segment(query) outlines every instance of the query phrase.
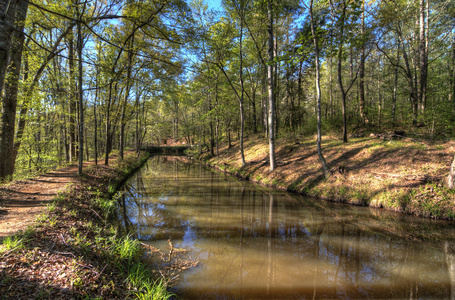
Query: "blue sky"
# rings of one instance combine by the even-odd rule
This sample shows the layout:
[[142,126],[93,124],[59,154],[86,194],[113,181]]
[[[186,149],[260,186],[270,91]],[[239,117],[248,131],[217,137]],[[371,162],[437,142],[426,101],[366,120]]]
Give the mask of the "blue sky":
[[207,4],[208,4],[209,8],[219,8],[221,5],[221,0],[206,0]]

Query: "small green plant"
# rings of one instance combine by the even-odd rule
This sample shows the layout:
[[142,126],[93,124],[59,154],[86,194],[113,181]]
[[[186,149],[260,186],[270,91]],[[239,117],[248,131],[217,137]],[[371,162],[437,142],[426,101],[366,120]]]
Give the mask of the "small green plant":
[[56,202],[54,202],[50,203],[47,207],[47,208],[49,212],[53,212],[55,211],[57,207]]
[[131,265],[128,265],[129,268],[127,272],[128,276],[126,280],[129,285],[133,288],[137,288],[141,286],[142,283],[148,279],[150,275],[148,270],[144,265],[139,262],[137,262]]
[[169,299],[174,296],[176,296],[174,294],[167,291],[166,286],[166,285],[162,280],[152,281],[149,279],[144,282],[140,288],[140,292],[135,293],[135,295],[138,299],[143,300],[165,300]]
[[113,184],[109,184],[108,189],[108,193],[110,194],[114,194],[116,190],[116,186]]
[[84,284],[83,279],[80,277],[78,276],[72,280],[71,281],[71,286],[76,289],[80,289],[83,288]]
[[113,246],[113,252],[117,255],[118,255],[121,260],[126,260],[130,262],[137,259],[141,251],[140,245],[138,241],[132,238],[132,237],[128,235],[123,238],[118,240],[118,238],[116,241]]
[[13,251],[15,250],[24,248],[23,241],[23,239],[22,239],[17,236],[9,236],[5,238],[3,242],[3,249],[0,249],[0,252]]

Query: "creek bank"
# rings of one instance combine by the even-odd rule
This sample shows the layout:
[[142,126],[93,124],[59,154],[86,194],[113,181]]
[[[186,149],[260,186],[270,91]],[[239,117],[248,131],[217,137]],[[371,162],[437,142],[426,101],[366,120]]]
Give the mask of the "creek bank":
[[145,250],[137,240],[119,234],[115,214],[117,204],[115,199],[110,198],[121,184],[125,180],[147,160],[148,154],[138,156],[134,153],[128,153],[124,160],[111,160],[110,166],[100,165],[86,168],[78,182],[72,185],[69,191],[59,195],[43,215],[39,216],[34,225],[15,235],[5,239],[0,249],[0,291],[5,299],[27,298],[34,294],[37,299],[59,298],[64,299],[100,298],[107,299],[126,299],[151,294],[161,294],[163,299],[169,296],[164,283],[152,280],[153,275],[143,254]]
[[201,154],[195,153],[195,157],[207,165],[240,178],[267,186],[337,202],[388,209],[396,212],[435,219],[455,220],[455,191],[447,189],[444,185],[455,149],[455,142],[417,142],[413,140],[394,140],[386,141],[375,138],[353,138],[346,144],[334,137],[323,139],[323,152],[331,172],[330,178],[324,178],[316,150],[316,142],[314,138],[303,137],[288,139],[277,139],[276,144],[277,168],[271,173],[269,169],[267,141],[259,136],[245,139],[244,148],[246,166],[241,164],[238,140],[230,147],[220,147],[219,156],[212,156],[208,150]]

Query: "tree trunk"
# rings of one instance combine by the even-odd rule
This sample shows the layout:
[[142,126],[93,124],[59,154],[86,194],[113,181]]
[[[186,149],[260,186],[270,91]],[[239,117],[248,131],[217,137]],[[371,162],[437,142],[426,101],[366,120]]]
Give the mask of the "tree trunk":
[[343,142],[346,143],[348,142],[347,135],[347,121],[346,100],[347,94],[345,90],[343,85],[342,74],[342,62],[343,46],[344,38],[343,40],[344,30],[344,25],[346,12],[346,8],[347,4],[343,2],[343,7],[340,19],[341,29],[340,27],[339,40],[337,59],[337,64],[338,82],[340,90],[341,98],[342,102],[343,134]]
[[269,107],[268,126],[269,130],[268,134],[269,138],[269,151],[270,167],[270,171],[274,171],[276,167],[275,150],[275,131],[274,127],[275,119],[275,100],[273,71],[274,49],[273,21],[272,10],[272,0],[268,0],[268,51],[269,61],[267,67],[268,96],[269,102]]
[[454,189],[455,187],[455,155],[451,165],[448,177],[447,178],[447,187],[450,189]]
[[313,41],[315,53],[316,82],[317,100],[317,152],[323,168],[324,176],[327,178],[329,175],[329,170],[326,162],[322,153],[321,142],[322,138],[321,127],[321,100],[320,77],[319,54],[318,38],[315,32],[314,24],[313,11],[313,0],[310,0],[310,5],[309,10],[310,18],[311,32],[313,37]]
[[[365,108],[365,82],[364,84],[365,76],[365,59],[366,61],[365,53],[365,49],[366,45],[364,41],[362,41],[362,45],[360,51],[360,55],[359,78],[359,109],[360,115],[363,125],[367,124],[369,121],[366,115]],[[364,40],[365,30],[365,4],[364,0],[362,2],[361,28],[361,36]]]
[[242,50],[243,34],[243,15],[244,11],[243,4],[243,0],[240,0],[240,30],[239,53],[240,64],[239,69],[239,76],[241,89],[240,104],[240,113],[241,125],[240,144],[241,160],[242,166],[246,165],[244,153],[244,97],[244,91],[243,68],[243,54]]
[[11,47],[15,25],[16,10],[19,0],[0,0],[0,95],[3,94],[4,85],[6,77],[7,71],[8,66],[10,62],[10,58],[9,57],[11,53]]
[[132,63],[133,54],[134,34],[135,30],[134,28],[132,33],[130,42],[129,43],[128,60],[127,70],[126,87],[125,91],[124,100],[122,106],[120,125],[120,136],[119,143],[120,141],[119,150],[120,157],[123,161],[124,157],[125,137],[125,127],[126,123],[125,121],[126,107],[128,100],[130,92],[131,86],[130,81],[131,83]]
[[109,153],[110,155],[112,141],[111,140],[111,128],[110,111],[112,99],[112,89],[113,81],[112,79],[109,85],[109,89],[107,102],[106,111],[105,135],[105,159],[104,164],[107,165],[109,164]]
[[17,25],[13,34],[10,51],[8,55],[7,79],[4,85],[4,93],[2,98],[1,107],[0,132],[0,180],[5,179],[12,179],[14,171],[14,163],[15,159],[14,150],[14,142],[17,102],[19,79],[21,67],[22,53],[25,36],[24,35],[24,24],[28,7],[28,2],[20,2],[17,6],[15,21]]
[[75,93],[74,70],[74,54],[73,35],[71,34],[68,41],[68,55],[69,77],[69,113],[69,140],[70,140],[69,144],[70,152],[69,150],[70,158],[70,162],[73,162],[76,156],[76,127],[75,122],[76,106]]
[[425,111],[426,101],[426,96],[427,74],[427,47],[426,38],[427,40],[425,29],[426,25],[425,18],[425,0],[420,0],[419,23],[419,63],[420,75],[418,78],[419,87],[418,94],[419,105],[419,109],[422,113]]
[[[452,79],[452,88],[451,92],[452,104],[452,120],[455,121],[455,32],[453,32],[452,35],[452,75],[451,73]],[[455,22],[454,25],[455,27]]]
[[83,47],[82,26],[81,21],[83,12],[78,11],[78,15],[79,21],[77,24],[77,29],[78,37],[77,41],[78,61],[78,89],[79,89],[78,93],[79,103],[79,137],[78,135],[79,141],[79,160],[78,171],[79,175],[82,175],[83,167],[84,145],[84,116],[83,93],[83,72],[82,59],[83,59],[82,55]]
[[394,69],[394,83],[392,101],[392,127],[395,127],[396,123],[396,104],[397,98],[398,78],[398,69],[400,58],[400,42],[398,39],[397,52],[397,61],[396,65]]
[[[208,103],[209,121],[209,125],[210,133],[209,131],[210,136],[209,138],[210,152],[211,156],[214,156],[215,154],[215,133],[213,121],[213,117],[211,113],[212,109],[211,92],[209,92],[207,98]],[[242,143],[241,146],[242,148]]]
[[[216,141],[216,156],[219,156],[219,140],[220,142],[219,132],[220,122],[218,114],[216,116],[216,125],[215,129]],[[218,73],[216,74],[215,85],[215,104],[217,108],[218,106]]]

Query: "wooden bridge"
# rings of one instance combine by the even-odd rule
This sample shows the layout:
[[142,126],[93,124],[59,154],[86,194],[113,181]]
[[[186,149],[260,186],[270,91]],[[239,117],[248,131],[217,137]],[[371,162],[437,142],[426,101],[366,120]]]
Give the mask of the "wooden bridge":
[[153,154],[171,154],[175,155],[176,154],[181,154],[179,155],[185,154],[185,150],[190,149],[190,146],[142,146],[141,150],[146,151]]

